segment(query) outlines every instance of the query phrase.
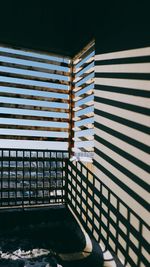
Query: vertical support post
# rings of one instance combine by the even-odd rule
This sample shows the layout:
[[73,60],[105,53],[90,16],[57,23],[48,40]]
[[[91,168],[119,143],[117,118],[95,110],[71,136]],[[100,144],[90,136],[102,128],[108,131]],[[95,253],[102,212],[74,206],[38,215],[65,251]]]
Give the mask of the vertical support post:
[[70,82],[69,99],[69,159],[73,154],[72,148],[74,147],[74,139],[73,141],[74,135],[74,119],[73,121],[74,117],[74,97],[73,90],[74,86],[73,79],[74,81],[73,66],[73,62],[71,59],[70,74]]
[[25,173],[25,152],[23,149],[23,154],[21,155],[23,155],[22,159],[23,163],[23,169],[22,184],[22,190],[20,187],[20,192],[22,192],[22,209],[24,212],[24,196],[25,192],[24,187]]
[[64,158],[65,166],[65,206],[69,205],[68,204],[68,163],[69,159],[67,157],[65,160]]
[[3,202],[4,195],[3,193],[4,191],[3,192],[4,182],[4,178],[3,180],[4,172],[3,168],[4,164],[4,157],[3,159],[4,155],[3,150],[2,148],[2,155],[1,168],[1,205],[2,207],[4,203]]

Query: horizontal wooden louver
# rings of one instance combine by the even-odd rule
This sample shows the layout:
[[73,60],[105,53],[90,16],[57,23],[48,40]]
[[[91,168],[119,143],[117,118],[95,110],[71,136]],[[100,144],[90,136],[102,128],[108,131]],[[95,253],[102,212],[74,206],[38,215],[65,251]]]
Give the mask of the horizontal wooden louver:
[[70,59],[58,56],[29,51],[25,51],[18,49],[14,49],[0,46],[0,51],[0,139],[7,139],[30,140],[53,141],[59,141],[68,142],[69,117],[69,99],[70,77]]
[[94,145],[93,141],[94,137],[94,132],[93,128],[94,122],[94,54],[95,56],[94,47],[94,42],[91,42],[88,46],[83,49],[83,51],[76,56],[73,61],[73,72],[74,76],[73,83],[74,114],[74,147],[73,149],[75,153],[86,152],[92,152]]

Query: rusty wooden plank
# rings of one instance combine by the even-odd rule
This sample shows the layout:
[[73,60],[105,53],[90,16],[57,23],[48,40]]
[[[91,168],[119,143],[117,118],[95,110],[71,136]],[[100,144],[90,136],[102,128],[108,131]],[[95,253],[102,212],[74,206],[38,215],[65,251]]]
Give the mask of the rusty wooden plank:
[[94,148],[88,147],[86,148],[82,147],[81,146],[80,151],[85,152],[90,152],[88,153],[93,152],[94,152]]
[[23,79],[27,79],[31,81],[35,81],[46,82],[55,83],[53,84],[57,83],[59,86],[59,84],[62,85],[62,84],[67,86],[69,85],[69,81],[60,80],[53,78],[55,79],[51,78],[46,78],[31,76],[20,74],[14,73],[16,74],[10,73],[8,73],[0,71],[0,75],[3,76],[11,78],[16,78],[16,79],[18,78]]
[[56,108],[52,108],[37,106],[33,106],[35,105],[31,106],[25,105],[14,104],[0,103],[0,107],[11,108],[19,109],[17,108],[23,109],[34,110],[45,111],[58,112],[69,113],[69,109]]
[[85,93],[81,94],[81,95],[74,98],[75,103],[76,102],[80,100],[82,100],[87,97],[91,95],[93,95],[94,91],[94,89],[92,90],[90,90]]
[[82,90],[89,85],[93,84],[93,89],[94,87],[94,78],[92,78],[90,83],[88,85],[84,83],[80,86],[79,87],[75,87],[74,90],[75,93],[81,91]]
[[[76,65],[77,63],[83,59],[88,55],[94,50],[95,40],[93,40],[95,39],[91,40],[91,42],[86,45],[81,51],[74,56],[73,60],[73,64]],[[78,62],[76,62],[77,60]]]
[[[82,84],[78,86],[77,83],[79,82],[75,83],[75,91],[78,91],[82,89],[88,85],[92,84],[93,82],[94,84],[94,78],[90,78],[86,81],[84,82],[84,78],[83,78],[79,81],[82,82],[83,82]],[[87,77],[89,75],[88,73]]]
[[84,73],[79,76],[76,77],[74,81],[74,83],[76,83],[87,77],[89,74],[93,72],[93,68],[90,69],[92,70],[87,73]]
[[35,100],[46,101],[54,102],[65,103],[69,104],[69,99],[57,98],[47,97],[46,95],[46,97],[31,95],[21,94],[17,94],[13,92],[9,93],[11,92],[0,92],[0,96],[4,96],[14,98],[29,99]]
[[9,114],[5,113],[7,114],[1,114],[0,118],[1,117],[2,118],[19,119],[22,119],[35,120],[48,122],[52,121],[53,122],[64,122],[69,123],[69,118],[49,117],[40,116],[36,115],[38,116],[34,116],[31,114],[32,115],[13,114]]
[[[87,62],[83,63],[82,67],[78,68],[74,68],[75,78],[80,77],[83,75],[84,77],[84,75],[93,71],[94,71],[93,67],[91,67],[87,70],[85,69],[88,68],[89,65],[90,67],[92,63],[94,63],[94,59],[93,56],[90,62]],[[82,74],[79,75],[80,71]],[[84,71],[85,70],[85,73]]]
[[3,87],[1,86],[6,86],[15,88],[28,89],[40,91],[51,92],[65,94],[67,94],[69,90],[58,89],[54,88],[45,87],[37,86],[29,85],[17,84],[14,82],[15,83],[5,82],[0,82],[0,86]]
[[3,139],[7,139],[22,140],[29,140],[44,141],[55,141],[68,142],[68,138],[64,138],[63,136],[63,138],[43,137],[25,136],[21,135],[23,136],[8,135],[1,135],[0,138]]
[[[94,93],[94,81],[92,84],[88,85],[85,86],[84,84],[83,88],[79,89],[74,89],[74,92],[75,96],[77,92],[78,93],[82,95],[83,94],[82,91],[86,90],[84,89],[88,90],[84,93],[86,94],[87,93],[88,95],[88,92],[93,91]],[[90,87],[91,89],[86,89],[89,88]],[[91,88],[91,87],[92,87],[93,88]],[[80,96],[80,95],[79,94],[79,96]]]
[[74,107],[74,111],[78,111],[82,109],[84,109],[88,107],[90,107],[94,105],[94,101],[89,101],[91,102],[85,103],[84,104],[79,106],[75,108]]
[[29,65],[24,65],[20,63],[16,64],[18,63],[6,62],[0,62],[1,67],[2,66],[16,68],[27,70],[37,71],[44,72],[51,74],[56,74],[60,75],[60,74],[64,76],[69,76],[70,74],[68,70],[68,72],[66,71],[58,70],[58,67],[62,67],[59,65],[49,64],[55,66],[52,68],[55,68],[56,65],[56,69],[52,69],[49,68],[45,66],[46,65],[48,65],[44,63],[40,63],[44,65],[42,66],[43,67],[33,66],[32,65],[29,61]]
[[92,129],[94,128],[94,125],[92,124],[88,124],[86,125],[78,126],[74,127],[74,131],[76,131],[74,132],[81,131],[89,129],[87,130]]
[[94,112],[90,112],[92,113],[88,113],[80,116],[74,117],[74,121],[78,121],[83,119],[92,118],[94,117]]
[[80,137],[74,138],[74,141],[80,142],[89,141],[93,141],[94,139],[94,137],[89,135],[89,138],[88,136],[84,137]]
[[66,128],[61,127],[61,123],[60,122],[60,126],[59,128],[53,127],[48,127],[34,126],[30,126],[16,125],[15,123],[12,125],[0,124],[0,129],[15,129],[30,130],[39,130],[43,131],[58,132],[68,132],[68,129]]
[[[0,44],[0,47],[4,47],[8,49],[9,48],[14,50],[12,51],[0,51],[0,55],[4,56],[8,56],[13,58],[17,58],[34,61],[37,62],[42,62],[51,64],[55,64],[60,65],[60,64],[64,66],[68,66],[69,64],[70,58],[65,56],[65,59],[69,60],[67,61],[69,62],[64,62],[64,57],[61,55],[49,53],[43,53],[43,51],[36,51],[36,52],[32,50],[23,49],[19,47],[15,47],[7,45],[6,47],[4,44]],[[52,57],[48,59],[44,57],[48,57]],[[18,53],[18,51],[22,52],[23,53]],[[58,58],[59,60],[55,59]],[[32,56],[31,54],[32,52]],[[35,55],[36,53],[36,57]]]
[[40,58],[35,58],[30,56],[26,56],[22,55],[14,54],[6,52],[1,52],[0,50],[0,56],[5,56],[10,57],[15,59],[19,58],[17,59],[23,59],[31,61],[33,61],[41,63],[51,64],[60,66],[61,65],[63,67],[68,67],[69,69],[70,65],[69,63],[66,63],[62,61],[63,62],[59,62],[52,60],[48,60]]

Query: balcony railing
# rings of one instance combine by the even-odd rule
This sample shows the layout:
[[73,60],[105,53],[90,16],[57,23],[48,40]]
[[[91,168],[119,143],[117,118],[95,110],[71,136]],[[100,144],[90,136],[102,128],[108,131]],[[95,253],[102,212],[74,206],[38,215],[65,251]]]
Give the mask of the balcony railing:
[[[136,239],[146,251],[148,244],[142,235],[142,231],[146,226],[145,221],[131,209],[107,186],[97,177],[81,162],[70,161],[68,157],[69,153],[65,151],[33,150],[9,149],[1,149],[0,154],[0,209],[16,207],[24,209],[34,207],[64,205],[70,209],[89,234],[94,236],[97,242],[101,245],[105,247],[105,251],[109,250],[112,251],[112,242],[114,246],[113,253],[117,255],[119,250],[125,257],[125,264],[129,262],[133,264],[132,258],[128,252],[131,248],[136,255],[140,255],[140,257],[147,265],[147,261],[142,253],[141,246],[138,246],[130,240],[129,236],[136,236]],[[137,230],[133,227],[131,217],[138,222],[139,227]],[[118,238],[124,240],[124,248],[118,240]],[[122,206],[126,212],[126,218],[122,211]],[[118,231],[114,233],[116,224]]]
[[66,160],[68,156],[68,152],[57,151],[14,149],[1,149],[0,154],[0,207],[33,206],[45,205],[54,204],[65,204],[65,191],[66,169]]
[[[148,259],[148,224],[147,219],[149,207],[148,198],[148,176],[149,172],[148,157],[148,130],[147,117],[148,113],[147,90],[147,59],[149,55],[149,48],[139,49],[100,55],[96,54],[95,61],[94,42],[73,59],[68,59],[41,54],[32,54],[28,51],[17,50],[0,47],[2,63],[0,83],[1,100],[1,122],[0,129],[1,137],[1,146],[10,148],[1,148],[0,153],[0,211],[19,207],[24,210],[33,207],[58,206],[70,209],[80,224],[97,242],[103,249],[103,254],[107,256],[108,250],[119,257],[125,266],[134,267],[149,266]],[[87,156],[93,159],[94,172],[90,171],[81,161]],[[137,65],[143,64],[145,73],[137,72]],[[43,150],[49,147],[62,150]],[[97,267],[93,263],[87,266]],[[142,84],[143,76],[146,83]],[[20,149],[10,149],[15,146]],[[94,84],[94,70],[96,76]],[[138,78],[140,83],[137,85]],[[93,148],[93,139],[95,143]]]

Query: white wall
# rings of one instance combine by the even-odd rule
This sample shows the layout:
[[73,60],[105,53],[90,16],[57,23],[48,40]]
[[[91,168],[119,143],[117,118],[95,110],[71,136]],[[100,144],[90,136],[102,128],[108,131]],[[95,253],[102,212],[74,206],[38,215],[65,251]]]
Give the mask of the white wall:
[[[100,54],[96,50],[95,65],[95,154],[94,160],[95,170],[95,174],[108,188],[109,195],[108,202],[108,208],[106,212],[101,211],[100,220],[105,217],[108,229],[105,244],[119,256],[124,261],[126,266],[147,266],[148,256],[147,248],[148,236],[148,208],[149,196],[148,192],[149,180],[148,166],[150,163],[150,158],[148,152],[148,146],[150,142],[148,133],[148,129],[150,122],[148,115],[150,104],[148,97],[150,89],[150,59],[150,47]],[[104,229],[101,229],[100,235],[104,235]],[[116,242],[113,242],[112,235],[113,235]],[[116,194],[115,198],[112,193]]]

